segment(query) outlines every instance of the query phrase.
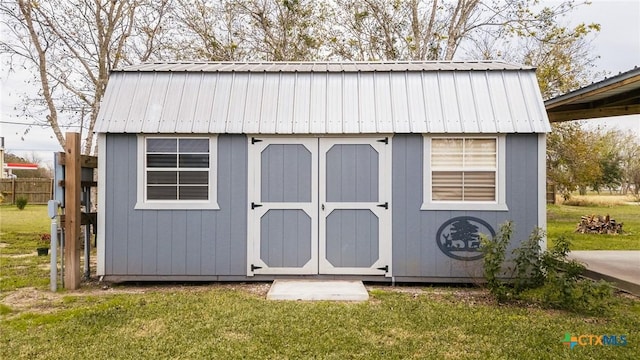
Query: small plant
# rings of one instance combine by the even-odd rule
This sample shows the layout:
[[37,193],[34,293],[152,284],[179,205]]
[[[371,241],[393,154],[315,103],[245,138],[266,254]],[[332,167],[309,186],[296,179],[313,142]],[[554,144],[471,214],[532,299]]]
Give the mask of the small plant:
[[26,206],[28,202],[27,198],[23,197],[18,197],[16,200],[16,206],[19,210],[23,210]]
[[36,249],[38,254],[38,256],[45,256],[48,254],[50,245],[50,241],[51,239],[50,234],[45,233],[41,233],[43,234],[40,234],[40,239],[38,240],[38,244]]
[[40,236],[39,247],[48,247],[50,246],[51,238],[50,234],[46,233],[41,233]]

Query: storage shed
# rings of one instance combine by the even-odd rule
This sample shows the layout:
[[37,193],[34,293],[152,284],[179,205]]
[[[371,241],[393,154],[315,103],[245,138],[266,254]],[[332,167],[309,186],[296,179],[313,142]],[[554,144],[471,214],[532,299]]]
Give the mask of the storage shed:
[[139,280],[181,280],[236,281],[267,280],[284,277],[353,278],[371,281],[444,282],[468,282],[482,275],[479,233],[493,235],[501,223],[513,219],[516,229],[514,240],[523,241],[535,227],[546,228],[545,189],[545,134],[551,130],[533,69],[504,62],[474,62],[222,63],[153,63],[112,71],[96,126],[99,145],[99,211],[98,274],[112,281]]

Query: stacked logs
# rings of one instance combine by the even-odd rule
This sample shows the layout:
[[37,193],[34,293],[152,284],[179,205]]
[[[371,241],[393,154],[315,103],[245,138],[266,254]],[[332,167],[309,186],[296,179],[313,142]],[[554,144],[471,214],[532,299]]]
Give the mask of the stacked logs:
[[623,232],[622,227],[624,223],[618,223],[608,215],[604,216],[596,215],[587,215],[585,216],[581,216],[581,220],[578,224],[575,232],[579,233],[588,234],[619,234]]

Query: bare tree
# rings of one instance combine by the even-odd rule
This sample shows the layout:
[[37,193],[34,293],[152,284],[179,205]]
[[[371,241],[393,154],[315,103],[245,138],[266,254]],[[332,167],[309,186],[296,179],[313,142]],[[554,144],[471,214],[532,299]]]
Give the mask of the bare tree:
[[212,61],[235,61],[243,59],[247,56],[246,50],[240,46],[245,40],[244,33],[245,29],[244,20],[231,1],[220,1],[212,2],[208,0],[178,0],[171,16],[178,25],[174,30],[173,43],[170,47],[176,59],[194,59]]
[[60,145],[64,147],[65,141],[61,129],[70,122],[79,125],[84,138],[84,153],[91,153],[93,146],[93,132],[100,105],[108,80],[109,71],[123,64],[147,60],[158,55],[161,44],[159,37],[163,30],[161,25],[169,6],[169,0],[86,0],[69,2],[64,0],[35,1],[15,0],[0,3],[2,21],[9,34],[0,41],[0,48],[8,56],[6,63],[9,67],[20,66],[33,70],[33,83],[38,84],[39,90],[36,98],[25,96],[22,109],[24,114],[51,127]]
[[323,55],[320,54],[324,38],[324,26],[328,25],[325,20],[325,6],[323,2],[311,0],[240,0],[232,2],[246,22],[245,35],[249,58],[273,61],[298,60],[316,60]]

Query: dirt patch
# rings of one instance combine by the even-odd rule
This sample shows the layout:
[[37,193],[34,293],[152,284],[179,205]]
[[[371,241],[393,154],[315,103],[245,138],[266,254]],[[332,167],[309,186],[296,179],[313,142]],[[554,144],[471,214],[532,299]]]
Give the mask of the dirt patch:
[[374,290],[389,291],[408,294],[412,295],[413,298],[428,297],[435,300],[444,301],[448,301],[454,303],[462,303],[466,305],[495,305],[495,300],[486,289],[476,288],[454,288],[440,287],[442,288],[432,287],[426,288],[418,286],[382,286],[372,285],[367,287],[368,290]]
[[40,290],[30,287],[26,288],[21,288],[9,293],[0,301],[15,311],[27,311],[41,313],[48,313],[55,310],[55,303],[62,297],[59,294]]
[[8,243],[0,242],[0,248],[5,248],[9,246],[10,244]]

